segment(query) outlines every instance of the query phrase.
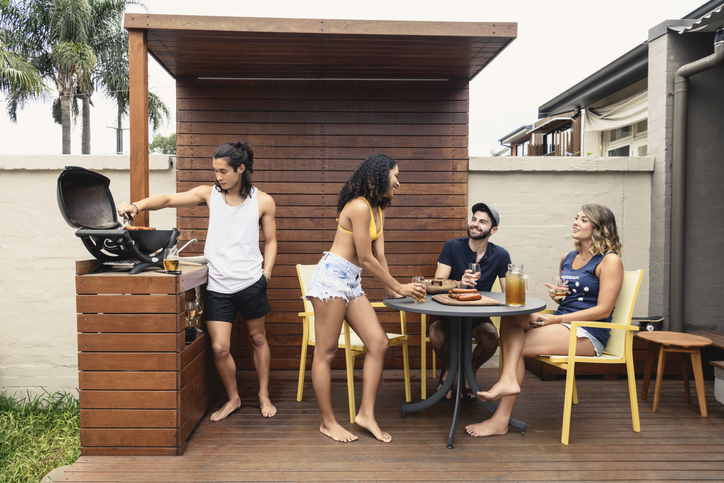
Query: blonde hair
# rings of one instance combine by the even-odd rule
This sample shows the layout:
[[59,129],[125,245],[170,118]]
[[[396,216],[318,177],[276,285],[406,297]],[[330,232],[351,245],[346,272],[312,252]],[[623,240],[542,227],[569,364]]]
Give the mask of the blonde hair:
[[[581,207],[581,210],[593,225],[590,251],[592,255],[597,255],[612,252],[620,256],[622,245],[620,241],[616,225],[615,217],[611,210],[604,206],[595,204],[586,204]],[[577,239],[574,243],[577,251],[581,253],[581,244]]]

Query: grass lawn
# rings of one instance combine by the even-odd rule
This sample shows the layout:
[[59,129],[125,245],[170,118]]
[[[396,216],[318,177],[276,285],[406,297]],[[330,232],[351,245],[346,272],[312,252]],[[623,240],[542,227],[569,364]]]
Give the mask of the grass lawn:
[[80,456],[80,440],[79,403],[77,398],[69,394],[59,393],[51,394],[47,393],[43,396],[29,397],[22,399],[0,394],[0,481],[4,483],[19,482],[37,482],[50,471],[58,467],[72,463]]

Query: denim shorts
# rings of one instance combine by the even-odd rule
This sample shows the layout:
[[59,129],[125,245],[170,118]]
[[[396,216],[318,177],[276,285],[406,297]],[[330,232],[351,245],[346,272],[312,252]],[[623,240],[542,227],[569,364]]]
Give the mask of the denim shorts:
[[323,256],[313,271],[308,284],[305,298],[313,297],[325,301],[331,298],[343,298],[346,303],[364,294],[361,285],[361,276],[362,268],[357,266],[340,256],[325,251]]
[[[588,338],[591,342],[594,348],[595,356],[600,356],[605,348],[603,344],[592,334],[589,331],[582,327],[577,327],[577,338]],[[567,323],[561,324],[565,326],[570,330],[571,326]]]

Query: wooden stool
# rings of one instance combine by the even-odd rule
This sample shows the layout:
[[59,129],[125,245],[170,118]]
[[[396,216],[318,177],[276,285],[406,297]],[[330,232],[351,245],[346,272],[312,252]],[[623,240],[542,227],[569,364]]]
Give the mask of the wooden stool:
[[[658,348],[659,353],[654,398],[652,411],[657,413],[660,397],[661,385],[665,363],[665,353],[670,352],[676,352],[684,354],[689,354],[694,375],[701,416],[706,417],[708,414],[706,402],[700,348],[711,345],[712,341],[705,337],[684,333],[664,331],[650,331],[636,333],[639,338],[646,340],[650,343],[647,355],[641,394],[641,399],[646,400],[648,388],[656,350]],[[687,403],[690,403],[689,379],[686,364],[686,356],[682,357],[685,394]]]

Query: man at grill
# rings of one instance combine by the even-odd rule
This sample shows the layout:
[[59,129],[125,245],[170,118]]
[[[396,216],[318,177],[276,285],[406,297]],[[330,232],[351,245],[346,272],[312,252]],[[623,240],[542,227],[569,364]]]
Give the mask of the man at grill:
[[[472,216],[467,227],[467,237],[451,239],[446,242],[439,257],[435,278],[458,280],[461,288],[475,288],[479,291],[490,291],[495,282],[496,276],[500,278],[501,291],[505,292],[505,275],[511,260],[507,250],[490,242],[490,237],[497,232],[500,219],[497,210],[484,203],[476,203],[472,208]],[[473,318],[473,336],[478,344],[472,354],[472,366],[474,372],[495,353],[498,343],[498,333],[489,317]],[[438,385],[438,389],[445,381],[450,363],[450,317],[432,316],[429,330],[430,342],[443,364]],[[461,392],[468,403],[475,401],[475,395],[466,387]],[[469,268],[470,263],[479,263],[481,272],[473,274]],[[453,396],[450,390],[446,396],[449,400]]]
[[[209,224],[203,257],[208,261],[208,282],[206,294],[206,326],[212,342],[216,366],[229,400],[210,416],[212,421],[221,421],[242,405],[236,379],[236,365],[230,353],[230,338],[237,311],[245,321],[253,352],[253,358],[259,381],[259,403],[263,417],[272,417],[278,412],[270,400],[268,389],[270,365],[270,351],[265,332],[265,316],[271,311],[266,292],[277,254],[275,203],[272,197],[253,186],[250,177],[253,171],[253,150],[247,143],[223,143],[215,150],[212,161],[216,180],[215,185],[198,186],[186,192],[151,197],[132,203],[121,203],[118,207],[119,215],[129,214],[135,216],[139,211],[207,205],[209,209]],[[259,247],[259,226],[263,232],[265,244],[263,258]]]

